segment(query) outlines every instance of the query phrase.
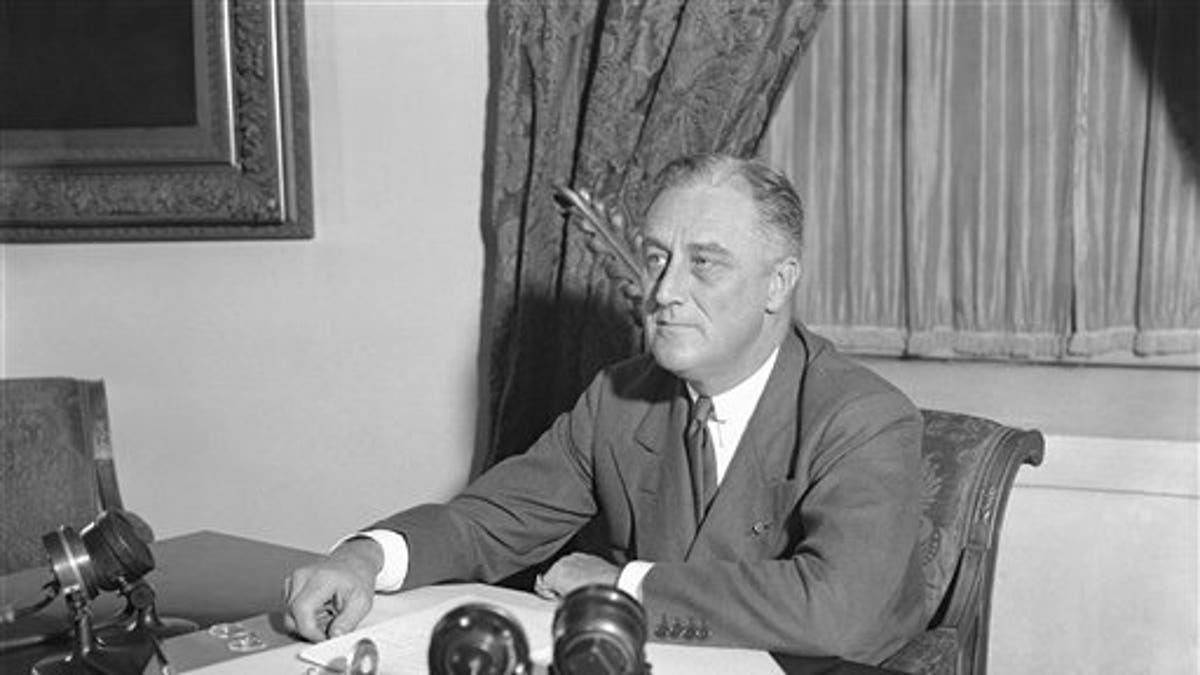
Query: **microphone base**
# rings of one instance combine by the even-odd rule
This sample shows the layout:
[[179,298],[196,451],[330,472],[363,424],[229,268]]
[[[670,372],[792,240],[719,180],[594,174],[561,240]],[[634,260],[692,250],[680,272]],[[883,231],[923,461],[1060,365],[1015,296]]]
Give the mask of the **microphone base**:
[[173,617],[160,617],[156,614],[148,613],[145,617],[132,616],[119,618],[117,621],[97,627],[95,631],[96,642],[105,647],[123,648],[128,645],[144,644],[155,638],[160,641],[198,631],[198,624],[189,620]]
[[77,652],[44,658],[36,664],[31,671],[31,675],[110,675],[114,673],[142,673],[153,655],[153,646],[130,646],[121,648],[97,647],[84,654]]

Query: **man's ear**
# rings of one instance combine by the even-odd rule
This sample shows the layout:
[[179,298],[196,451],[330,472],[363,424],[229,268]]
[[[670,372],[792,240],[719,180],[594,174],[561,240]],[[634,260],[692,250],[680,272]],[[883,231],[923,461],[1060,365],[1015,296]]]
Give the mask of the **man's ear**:
[[799,280],[801,269],[800,263],[797,257],[790,255],[775,263],[772,271],[768,291],[766,309],[769,314],[776,314],[782,309],[791,307],[793,295]]

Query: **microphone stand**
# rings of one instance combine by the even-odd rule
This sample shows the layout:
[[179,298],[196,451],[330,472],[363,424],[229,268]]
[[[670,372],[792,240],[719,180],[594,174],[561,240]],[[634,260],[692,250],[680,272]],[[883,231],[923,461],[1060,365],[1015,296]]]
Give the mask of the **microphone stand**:
[[196,623],[180,618],[161,618],[156,609],[156,593],[144,578],[139,578],[131,584],[121,579],[119,591],[126,599],[126,606],[120,615],[96,629],[97,639],[100,643],[110,646],[123,646],[132,643],[143,643],[148,639],[162,640],[196,631],[199,627]]
[[43,658],[31,670],[31,675],[118,675],[124,672],[131,672],[127,664],[116,662],[96,643],[92,622],[92,615],[86,596],[78,590],[70,590],[65,597],[69,608],[74,637],[73,649],[70,653]]
[[174,618],[162,619],[156,611],[154,589],[143,579],[139,578],[132,583],[121,580],[120,592],[126,599],[126,607],[119,616],[98,626],[93,626],[92,614],[84,594],[78,591],[71,591],[66,595],[75,637],[72,651],[68,654],[49,657],[40,661],[34,666],[31,675],[120,675],[124,673],[141,673],[152,658],[156,658],[164,675],[171,673],[170,664],[161,646],[161,640],[195,631],[198,627],[193,622]]

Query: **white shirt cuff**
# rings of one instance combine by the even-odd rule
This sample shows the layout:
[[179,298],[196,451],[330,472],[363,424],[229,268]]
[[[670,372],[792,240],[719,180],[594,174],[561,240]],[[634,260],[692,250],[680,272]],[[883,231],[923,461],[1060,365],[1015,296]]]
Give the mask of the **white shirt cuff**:
[[654,565],[652,562],[636,560],[628,563],[622,568],[617,581],[617,587],[630,595],[640,602],[642,601],[642,586],[644,578]]
[[406,538],[401,534],[387,529],[375,529],[357,533],[344,537],[335,544],[334,548],[351,539],[362,537],[370,538],[379,544],[383,550],[383,563],[382,568],[375,580],[375,590],[379,592],[394,592],[400,590],[407,575],[409,560],[409,550]]

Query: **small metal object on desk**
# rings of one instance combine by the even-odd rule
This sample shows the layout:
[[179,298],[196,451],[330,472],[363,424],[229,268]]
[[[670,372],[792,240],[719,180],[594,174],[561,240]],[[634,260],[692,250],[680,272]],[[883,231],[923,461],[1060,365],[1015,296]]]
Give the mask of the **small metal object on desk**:
[[324,666],[313,666],[306,669],[305,675],[322,675],[326,673],[337,673],[347,675],[377,675],[379,666],[379,653],[376,645],[370,638],[362,638],[356,642],[350,657],[339,657]]
[[364,637],[356,642],[350,662],[349,675],[376,675],[379,663],[379,655],[377,646],[373,641]]

